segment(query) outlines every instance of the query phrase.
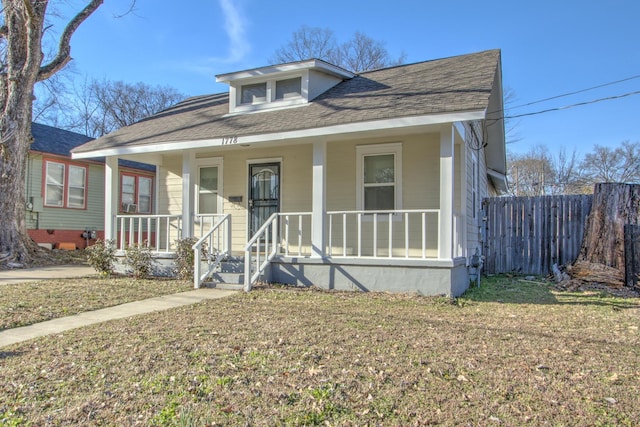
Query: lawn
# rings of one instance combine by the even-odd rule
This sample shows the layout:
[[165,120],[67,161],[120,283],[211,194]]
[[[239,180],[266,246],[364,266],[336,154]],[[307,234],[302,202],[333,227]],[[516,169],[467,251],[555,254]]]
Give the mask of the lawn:
[[640,418],[640,300],[610,297],[596,292],[558,293],[550,285],[498,276],[456,300],[373,293],[369,294],[264,288],[222,299],[92,326],[0,349],[0,418],[8,425],[157,425],[161,426],[246,425],[511,425],[637,425]]
[[88,277],[90,278],[53,280],[0,286],[0,330],[28,325],[52,319],[121,304],[142,299],[191,290],[192,282],[164,279],[132,281],[129,277],[115,276],[111,278]]

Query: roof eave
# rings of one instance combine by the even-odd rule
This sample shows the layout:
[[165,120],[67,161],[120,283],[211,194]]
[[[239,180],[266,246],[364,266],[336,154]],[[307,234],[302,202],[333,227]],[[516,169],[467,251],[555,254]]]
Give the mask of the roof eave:
[[[298,140],[307,138],[311,139],[321,137],[337,137],[357,133],[408,128],[472,120],[479,120],[485,118],[485,110],[444,113],[387,119],[354,123],[348,123],[322,127],[253,135],[237,136],[237,145],[242,146],[275,142],[284,142],[288,140]],[[78,159],[107,156],[105,157],[196,149],[203,148],[228,146],[228,138],[219,137],[210,139],[175,141],[169,141],[158,143],[125,147],[107,148],[77,152],[72,152],[72,159]]]

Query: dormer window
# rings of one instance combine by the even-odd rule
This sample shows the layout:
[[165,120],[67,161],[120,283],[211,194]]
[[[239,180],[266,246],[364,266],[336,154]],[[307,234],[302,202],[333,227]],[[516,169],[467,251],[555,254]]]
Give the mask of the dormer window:
[[229,110],[231,114],[256,112],[272,109],[297,107],[307,104],[321,94],[342,81],[354,77],[354,74],[341,68],[317,59],[270,66],[215,76],[218,82],[225,82],[230,85],[229,96]]
[[262,103],[267,101],[267,83],[259,83],[253,84],[243,85],[241,89],[241,104],[246,105]]
[[276,81],[276,93],[275,100],[283,100],[300,97],[301,95],[302,80],[301,77],[298,77],[289,79]]

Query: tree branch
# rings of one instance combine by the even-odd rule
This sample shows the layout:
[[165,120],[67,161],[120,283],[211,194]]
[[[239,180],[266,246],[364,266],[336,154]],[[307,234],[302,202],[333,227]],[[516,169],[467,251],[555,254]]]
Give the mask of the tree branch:
[[91,0],[89,4],[72,19],[65,28],[60,39],[57,56],[47,64],[41,67],[36,81],[46,80],[66,65],[71,60],[70,51],[71,51],[70,42],[72,36],[79,26],[96,10],[101,6],[104,0]]

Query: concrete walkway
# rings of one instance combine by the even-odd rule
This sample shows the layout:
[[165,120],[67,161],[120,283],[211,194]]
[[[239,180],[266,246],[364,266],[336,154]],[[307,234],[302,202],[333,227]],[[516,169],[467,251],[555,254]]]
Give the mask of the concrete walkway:
[[7,284],[11,284],[63,278],[76,278],[97,275],[96,271],[88,265],[60,265],[61,266],[38,267],[40,268],[18,269],[0,270],[0,285]]
[[237,293],[237,291],[204,288],[195,290],[133,302],[94,311],[86,312],[67,317],[55,319],[27,326],[0,331],[0,348],[50,334],[55,334],[89,325],[122,318],[198,303],[206,299],[218,299]]

